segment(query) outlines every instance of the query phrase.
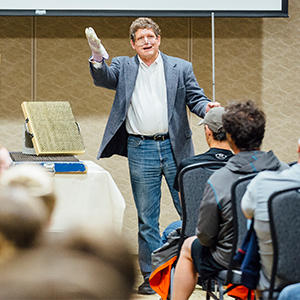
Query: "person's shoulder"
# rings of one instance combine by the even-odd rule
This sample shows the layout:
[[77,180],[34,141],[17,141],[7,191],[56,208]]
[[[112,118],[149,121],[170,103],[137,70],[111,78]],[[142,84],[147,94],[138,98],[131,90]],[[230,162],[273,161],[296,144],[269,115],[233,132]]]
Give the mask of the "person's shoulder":
[[253,193],[255,191],[256,191],[262,187],[263,189],[272,182],[278,182],[279,178],[280,180],[280,175],[279,175],[281,172],[277,170],[278,171],[272,170],[274,171],[267,170],[263,170],[265,171],[260,171],[251,181],[249,184],[247,189]]
[[199,163],[205,162],[207,161],[205,157],[205,152],[204,154],[200,154],[183,159],[179,164],[178,168],[178,172],[185,168],[186,167]]
[[207,152],[202,153],[186,158],[180,162],[179,167],[184,168],[182,167],[188,166],[194,164],[202,163],[207,162],[216,161],[216,159],[213,159],[209,149]]
[[206,153],[212,156],[217,161],[222,161],[227,162],[234,154],[229,150],[221,148],[212,148]]
[[283,178],[299,179],[299,183],[300,181],[300,163],[295,163],[295,164],[291,166],[287,165],[289,164],[283,163],[285,167],[286,168],[281,169],[279,173],[282,175],[277,175]]
[[195,157],[193,156],[191,157],[189,157],[182,160],[179,164],[179,168],[182,169],[185,167],[190,165],[196,162],[195,159]]
[[[284,172],[288,172],[288,174],[290,169],[291,169],[287,164],[280,162],[282,167],[284,168],[280,168],[277,170],[264,170],[259,172],[252,181],[256,184],[260,184],[264,185],[265,183],[263,182],[277,180],[284,177],[286,173]],[[300,172],[300,169],[299,170]]]
[[282,161],[280,161],[280,170],[283,170],[290,169],[290,168],[289,164],[286,163]]
[[226,183],[230,182],[231,175],[234,173],[227,168],[226,167],[226,163],[225,166],[214,171],[214,173],[210,176],[209,181],[210,181],[212,185],[217,184],[218,184],[221,182],[226,182]]
[[296,163],[294,164],[289,168],[295,170],[300,170],[300,163]]

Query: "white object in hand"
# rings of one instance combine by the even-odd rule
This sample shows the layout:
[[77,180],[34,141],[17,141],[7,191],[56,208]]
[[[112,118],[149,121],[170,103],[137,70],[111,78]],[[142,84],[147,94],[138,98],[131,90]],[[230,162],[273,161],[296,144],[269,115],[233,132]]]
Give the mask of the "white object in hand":
[[107,52],[101,43],[101,41],[97,36],[93,28],[91,27],[85,29],[85,33],[90,47],[92,51],[92,57],[94,61],[98,62],[102,62],[104,57],[104,59],[108,59],[109,56]]

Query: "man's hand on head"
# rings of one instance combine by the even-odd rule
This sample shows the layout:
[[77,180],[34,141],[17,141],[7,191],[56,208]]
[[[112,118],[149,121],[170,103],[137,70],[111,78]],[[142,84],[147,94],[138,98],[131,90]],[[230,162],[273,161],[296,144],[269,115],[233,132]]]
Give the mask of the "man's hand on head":
[[209,102],[206,107],[206,114],[211,108],[215,107],[219,107],[220,105],[220,103],[218,102]]

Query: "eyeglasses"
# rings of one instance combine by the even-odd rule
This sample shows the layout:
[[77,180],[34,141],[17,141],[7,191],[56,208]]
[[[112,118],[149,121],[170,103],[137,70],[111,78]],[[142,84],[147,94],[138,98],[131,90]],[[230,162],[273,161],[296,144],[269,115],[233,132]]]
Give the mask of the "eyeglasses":
[[154,44],[156,39],[158,38],[155,36],[150,36],[148,37],[141,37],[139,38],[135,41],[136,45],[141,46],[145,44]]

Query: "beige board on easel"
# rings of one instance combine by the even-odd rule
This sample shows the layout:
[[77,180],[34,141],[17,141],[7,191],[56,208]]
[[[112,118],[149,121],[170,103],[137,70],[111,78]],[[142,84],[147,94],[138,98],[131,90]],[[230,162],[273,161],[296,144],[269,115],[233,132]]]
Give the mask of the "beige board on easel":
[[37,155],[50,155],[54,154],[67,155],[75,155],[84,154],[85,148],[83,140],[81,135],[79,126],[74,117],[69,101],[31,101],[29,102],[23,102],[21,105],[25,120],[25,126],[31,138],[36,154]]

